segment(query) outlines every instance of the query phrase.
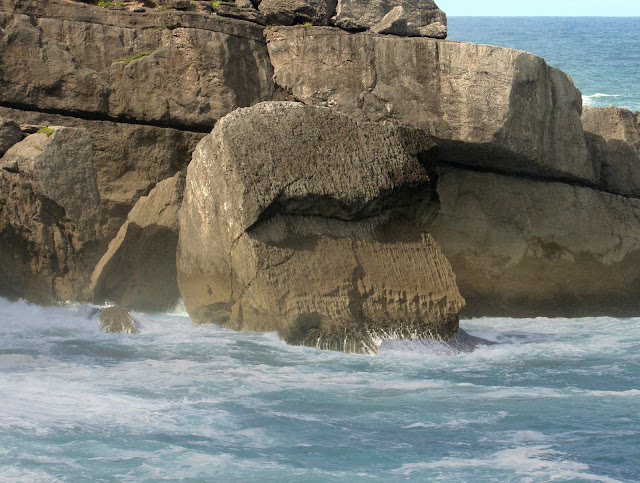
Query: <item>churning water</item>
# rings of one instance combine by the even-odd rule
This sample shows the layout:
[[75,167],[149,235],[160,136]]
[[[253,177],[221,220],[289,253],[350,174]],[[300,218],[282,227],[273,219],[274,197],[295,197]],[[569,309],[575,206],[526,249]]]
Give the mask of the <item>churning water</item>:
[[133,481],[178,478],[201,480],[311,480],[358,481],[378,477],[387,480],[495,481],[639,481],[640,472],[640,319],[484,319],[461,322],[468,333],[494,343],[466,353],[435,344],[392,344],[377,357],[329,352],[285,345],[275,334],[238,333],[213,326],[193,326],[188,316],[136,315],[139,335],[101,334],[91,309],[81,307],[45,308],[0,300],[0,480],[52,481],[105,480]]

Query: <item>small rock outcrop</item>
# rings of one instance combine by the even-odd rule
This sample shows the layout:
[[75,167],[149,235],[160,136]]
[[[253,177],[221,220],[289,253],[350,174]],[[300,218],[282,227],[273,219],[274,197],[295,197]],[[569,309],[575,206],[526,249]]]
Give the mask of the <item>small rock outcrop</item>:
[[95,256],[93,248],[101,213],[92,154],[91,139],[85,129],[51,127],[42,132],[31,135],[8,150],[0,161],[0,295],[12,298],[20,297],[36,303],[50,303],[57,300],[76,299],[87,287],[89,270]]
[[268,48],[277,84],[305,104],[330,107],[360,120],[373,121],[393,121],[416,127],[434,136],[440,148],[440,157],[443,162],[510,173],[524,174],[549,179],[574,180],[587,184],[596,184],[597,174],[588,154],[581,119],[581,95],[568,76],[559,70],[548,66],[542,58],[520,51],[490,46],[430,39],[381,36],[366,32],[354,34],[327,27],[304,28],[300,27],[280,27],[267,31]]
[[634,113],[622,108],[610,107],[606,108],[586,107],[583,112],[582,118],[591,153],[595,162],[601,166],[599,188],[612,193],[640,198],[640,113]]
[[129,214],[126,222],[121,228],[105,254],[97,265],[92,276],[91,291],[95,303],[114,302],[127,309],[148,312],[161,312],[175,307],[180,297],[177,284],[176,267],[176,250],[178,239],[178,213],[184,192],[185,174],[179,173],[173,177],[159,183],[148,196],[141,198]]
[[129,313],[125,310],[119,307],[114,306],[105,308],[98,317],[99,325],[101,331],[107,333],[130,334],[135,334],[136,332],[135,322]]
[[451,338],[458,328],[458,313],[464,302],[457,290],[454,276],[438,245],[412,221],[417,213],[428,210],[434,205],[433,160],[434,143],[416,130],[361,123],[327,109],[310,107],[297,103],[264,103],[235,111],[218,122],[211,135],[200,141],[188,170],[185,195],[180,215],[180,236],[177,259],[179,287],[187,310],[195,323],[218,323],[231,328],[248,331],[276,331],[289,343],[350,352],[377,353],[381,341],[390,338]]
[[[443,39],[447,34],[447,20],[446,15],[436,4],[433,0],[338,0],[336,14],[333,20],[336,26],[351,31],[358,31],[372,29],[381,33],[392,33],[396,35],[403,35],[438,38]],[[402,9],[405,24],[404,28],[386,32],[380,32],[381,28],[380,24],[390,23],[389,13],[393,12],[392,17],[397,18],[400,12],[398,6]]]
[[317,25],[327,25],[329,20],[334,14],[338,0],[262,0],[259,5],[259,9],[266,17],[268,23],[272,25],[285,25],[302,24],[307,22]]
[[17,122],[0,118],[0,157],[2,157],[7,150],[15,144],[19,142],[23,139],[23,135],[19,125]]

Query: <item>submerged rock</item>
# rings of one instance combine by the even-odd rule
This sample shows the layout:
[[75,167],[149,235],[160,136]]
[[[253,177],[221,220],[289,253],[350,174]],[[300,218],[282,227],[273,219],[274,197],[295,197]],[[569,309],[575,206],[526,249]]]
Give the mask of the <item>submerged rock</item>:
[[91,140],[85,129],[50,127],[44,132],[31,135],[8,150],[0,161],[0,294],[12,298],[24,298],[32,302],[48,304],[60,300],[80,299],[88,284],[89,268],[95,255],[93,248],[100,216],[100,205],[92,156]]
[[177,261],[179,286],[186,308],[195,323],[217,323],[242,331],[276,331],[289,343],[350,352],[376,353],[381,342],[388,338],[451,338],[458,327],[458,312],[463,305],[450,266],[437,244],[412,222],[416,212],[430,209],[434,200],[432,173],[434,144],[419,131],[358,122],[330,110],[283,102],[267,103],[236,111],[219,121],[212,133],[200,142],[188,170],[186,191],[180,217],[180,236]]
[[130,334],[135,334],[136,330],[135,323],[133,319],[127,311],[119,307],[107,307],[102,311],[98,318],[100,329],[103,332],[109,333]]
[[380,347],[380,352],[388,351],[411,352],[421,353],[438,356],[452,356],[467,353],[471,353],[479,347],[494,345],[497,343],[488,340],[473,336],[459,328],[457,332],[449,341],[441,341],[425,339],[421,339],[410,341],[399,339],[395,339],[385,340]]
[[442,161],[477,168],[592,184],[597,183],[597,173],[588,154],[581,119],[581,95],[567,75],[555,68],[548,66],[542,58],[520,51],[484,45],[429,39],[374,35],[368,32],[354,34],[327,27],[279,27],[267,31],[268,46],[276,83],[305,104],[330,107],[360,120],[375,121],[392,121],[417,127],[434,136],[440,148],[439,157]]
[[185,174],[179,173],[173,177],[159,183],[147,197],[141,198],[130,213],[126,222],[121,228],[93,272],[90,290],[96,303],[111,301],[131,310],[151,312],[162,312],[175,306],[180,297],[177,284],[176,265],[176,250],[178,239],[178,211],[182,202],[185,182]]

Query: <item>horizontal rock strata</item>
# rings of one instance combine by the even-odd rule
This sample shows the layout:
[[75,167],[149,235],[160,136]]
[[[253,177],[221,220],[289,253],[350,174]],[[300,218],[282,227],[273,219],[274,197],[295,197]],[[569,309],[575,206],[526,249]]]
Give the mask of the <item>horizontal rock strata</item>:
[[547,65],[543,59],[521,51],[489,46],[429,39],[415,39],[376,35],[371,33],[350,34],[336,29],[319,27],[309,30],[299,27],[280,27],[267,31],[268,46],[276,83],[305,104],[331,107],[363,121],[393,121],[418,127],[438,139],[441,160],[451,163],[547,178],[572,180],[595,185],[598,174],[589,157],[581,122],[581,95],[567,75]]
[[189,167],[184,201],[180,216],[180,238],[177,258],[179,285],[187,309],[195,323],[217,323],[240,330],[276,331],[290,343],[351,352],[376,353],[382,340],[389,338],[451,337],[457,329],[457,313],[463,304],[448,262],[434,241],[412,223],[416,213],[430,209],[434,197],[432,180],[433,144],[417,131],[356,122],[340,114],[295,103],[263,103],[251,108],[238,110],[219,121],[211,135],[200,142]]
[[553,316],[572,317],[605,315],[614,316],[636,316],[640,307],[640,201],[579,186],[446,168],[439,178],[438,189],[441,208],[433,224],[428,228],[451,262],[460,290],[467,302],[464,316],[497,316],[520,317]]

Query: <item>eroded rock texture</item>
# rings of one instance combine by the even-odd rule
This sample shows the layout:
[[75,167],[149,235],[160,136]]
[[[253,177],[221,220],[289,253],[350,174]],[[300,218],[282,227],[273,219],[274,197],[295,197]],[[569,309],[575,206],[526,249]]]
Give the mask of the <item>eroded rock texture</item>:
[[107,307],[102,311],[98,318],[100,330],[107,333],[131,334],[135,334],[136,332],[135,322],[129,313],[125,310],[119,307]]
[[451,263],[461,292],[467,301],[464,316],[497,316],[520,317],[553,316],[570,317],[606,315],[611,316],[637,316],[640,303],[640,200],[623,197],[584,187],[555,182],[539,181],[495,174],[448,169],[439,177],[438,188],[441,208],[430,230]]
[[0,295],[13,298],[20,297],[38,303],[50,303],[57,300],[75,299],[87,289],[89,268],[95,261],[95,244],[100,216],[100,206],[90,138],[86,130],[52,126],[45,132],[31,135],[8,150],[0,161]]
[[173,177],[158,184],[149,195],[140,199],[128,216],[127,222],[122,226],[94,271],[90,290],[96,303],[113,302],[129,310],[152,312],[161,312],[175,307],[180,297],[176,275],[176,250],[178,239],[178,211],[181,205],[184,191],[185,177],[181,172]]
[[238,110],[219,121],[210,136],[200,142],[189,167],[184,200],[180,216],[180,238],[177,257],[179,285],[186,308],[196,323],[218,323],[239,330],[276,331],[290,343],[351,352],[376,353],[382,340],[389,338],[450,338],[458,328],[457,313],[463,304],[450,265],[435,242],[414,224],[415,213],[429,210],[434,201],[433,164],[433,143],[417,130],[362,123],[326,109],[310,107],[295,103],[263,103],[251,108]]
[[307,29],[299,27],[280,27],[267,31],[268,46],[276,83],[288,91],[298,100],[310,105],[331,107],[363,121],[393,121],[417,127],[434,136],[440,147],[440,157],[444,162],[552,179],[573,180],[588,184],[596,184],[597,172],[589,157],[581,122],[581,95],[567,75],[547,65],[543,59],[524,52],[491,46],[437,40],[381,36],[366,32],[354,34],[326,27]]
[[22,132],[18,123],[14,121],[0,118],[0,157],[12,146],[22,140],[23,138]]
[[638,112],[633,113],[625,109],[613,107],[604,108],[586,107],[583,112],[582,119],[592,155],[595,161],[601,165],[599,188],[610,192],[627,196],[640,197],[640,121]]

